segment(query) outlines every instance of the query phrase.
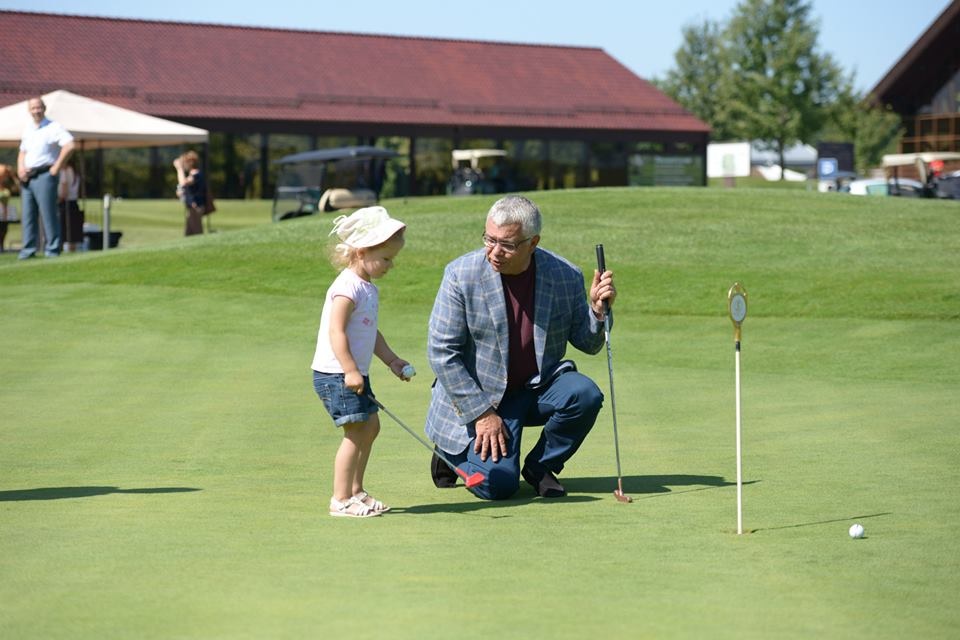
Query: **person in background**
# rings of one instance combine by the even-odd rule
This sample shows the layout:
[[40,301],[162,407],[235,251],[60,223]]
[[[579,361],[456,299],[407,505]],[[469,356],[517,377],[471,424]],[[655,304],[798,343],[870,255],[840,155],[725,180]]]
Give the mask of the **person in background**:
[[8,230],[10,217],[9,200],[13,193],[17,187],[15,172],[11,166],[0,163],[0,253],[5,252],[5,240]]
[[58,199],[61,229],[63,234],[63,249],[67,252],[78,251],[82,245],[84,216],[78,205],[79,195],[80,179],[75,166],[74,157],[70,156],[64,165],[60,173],[58,193]]
[[934,159],[929,165],[926,188],[928,197],[939,197],[939,191],[940,183],[945,167],[945,162],[940,159]]
[[[556,478],[592,429],[604,397],[596,383],[577,371],[574,361],[564,359],[567,343],[584,353],[595,354],[604,346],[605,302],[612,306],[616,296],[612,271],[594,271],[587,293],[582,270],[559,255],[540,247],[541,213],[535,203],[522,196],[511,195],[494,202],[487,215],[482,248],[459,257],[446,266],[429,322],[427,356],[436,377],[424,431],[455,465],[468,474],[483,473],[487,480],[471,489],[480,499],[505,500],[518,492],[520,476],[544,499],[566,496],[566,490]],[[457,476],[435,454],[430,469],[436,487],[452,486]],[[520,449],[523,426],[544,425],[539,438],[520,464]]]
[[185,236],[203,234],[203,226],[202,219],[205,212],[206,200],[206,188],[205,177],[199,167],[199,155],[193,150],[186,152],[172,162],[177,172],[178,191],[185,206]]
[[18,259],[34,258],[37,252],[38,232],[38,212],[43,224],[46,241],[44,251],[45,257],[58,257],[61,250],[61,234],[57,204],[58,174],[74,148],[74,137],[59,124],[45,117],[46,107],[41,97],[28,99],[28,109],[33,121],[23,132],[18,159],[18,176],[21,186],[23,240]]

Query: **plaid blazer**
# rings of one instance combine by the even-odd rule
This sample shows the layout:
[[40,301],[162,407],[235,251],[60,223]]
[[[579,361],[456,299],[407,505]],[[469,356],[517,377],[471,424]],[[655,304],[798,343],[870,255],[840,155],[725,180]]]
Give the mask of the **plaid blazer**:
[[[446,266],[429,322],[427,359],[436,376],[424,432],[443,450],[453,454],[462,453],[474,435],[473,424],[482,413],[499,405],[506,389],[509,333],[506,304],[500,275],[487,262],[483,249],[461,256]],[[534,314],[534,342],[539,375],[527,382],[530,387],[550,378],[563,359],[568,342],[580,351],[591,354],[599,352],[604,344],[603,324],[597,321],[587,301],[583,274],[579,268],[556,254],[538,247],[532,256],[536,263]]]

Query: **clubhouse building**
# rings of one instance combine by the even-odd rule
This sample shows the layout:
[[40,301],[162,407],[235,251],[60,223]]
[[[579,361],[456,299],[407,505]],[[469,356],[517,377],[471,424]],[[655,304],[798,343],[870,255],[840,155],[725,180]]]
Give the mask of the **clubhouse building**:
[[953,0],[870,92],[874,101],[891,107],[902,119],[905,133],[900,143],[900,153],[914,153],[940,151],[960,152],[960,0]]
[[[512,190],[524,190],[633,185],[705,185],[709,127],[599,48],[359,34],[120,19],[0,10],[3,33],[0,43],[0,107],[59,89],[210,131],[208,170],[215,193],[222,198],[271,198],[276,182],[275,160],[290,153],[349,145],[370,145],[398,151],[387,167],[383,196],[444,194],[454,149],[494,148],[506,151],[501,168]],[[102,184],[105,191],[128,197],[172,197],[172,160],[184,147],[156,147],[147,149],[92,149],[84,157],[90,184]]]

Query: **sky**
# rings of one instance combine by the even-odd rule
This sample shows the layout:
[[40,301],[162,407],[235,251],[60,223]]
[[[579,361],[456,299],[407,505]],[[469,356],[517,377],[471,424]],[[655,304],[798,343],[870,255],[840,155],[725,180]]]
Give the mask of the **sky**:
[[[318,0],[256,0],[156,2],[121,0],[0,0],[0,9],[84,15],[326,31],[598,47],[645,79],[663,78],[674,65],[674,54],[682,44],[682,27],[706,21],[727,22],[739,0],[483,0],[471,3],[453,0],[365,0],[361,2]],[[819,50],[834,57],[847,74],[854,73],[854,87],[863,93],[874,87],[947,6],[951,0],[812,0],[813,11],[820,28]]]

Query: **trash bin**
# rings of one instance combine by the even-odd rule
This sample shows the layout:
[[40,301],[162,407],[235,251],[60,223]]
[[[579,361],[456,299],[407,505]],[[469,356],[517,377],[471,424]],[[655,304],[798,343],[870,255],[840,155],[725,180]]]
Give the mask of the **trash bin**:
[[[84,224],[84,230],[83,251],[94,250],[103,250],[103,229],[96,225]],[[109,235],[109,248],[114,248],[118,247],[122,233],[121,231],[111,231]]]

